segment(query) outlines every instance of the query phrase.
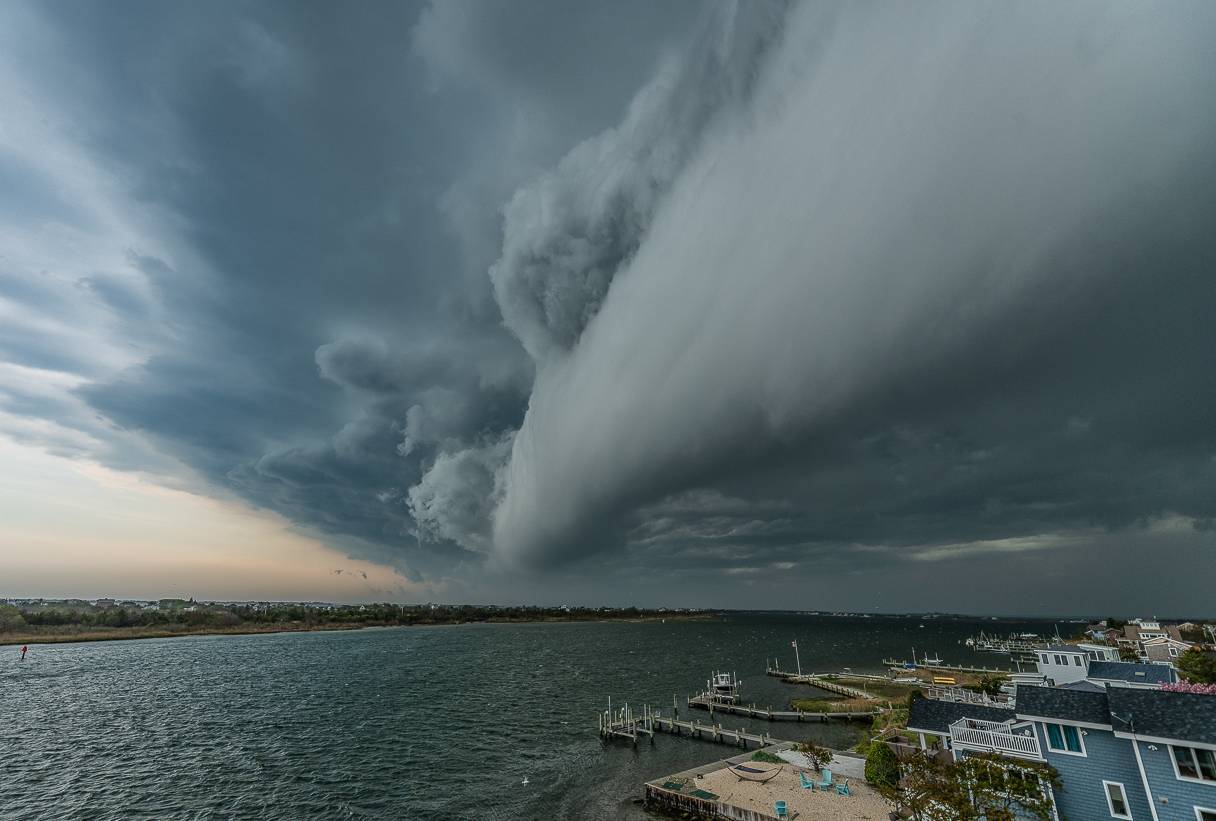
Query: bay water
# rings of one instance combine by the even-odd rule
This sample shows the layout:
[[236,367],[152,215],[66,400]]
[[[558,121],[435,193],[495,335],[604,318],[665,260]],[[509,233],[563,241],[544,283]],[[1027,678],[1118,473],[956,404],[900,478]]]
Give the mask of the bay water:
[[[15,647],[0,647],[0,818],[7,819],[584,819],[645,819],[637,801],[644,781],[737,753],[731,746],[661,735],[637,746],[599,741],[596,712],[612,704],[655,705],[708,721],[708,714],[684,709],[683,698],[700,690],[714,669],[738,672],[745,701],[778,708],[816,691],[764,676],[765,660],[779,656],[783,668],[794,668],[793,639],[798,641],[804,671],[882,671],[881,659],[935,651],[950,663],[1001,665],[1008,658],[972,652],[960,642],[979,630],[1051,632],[1051,624],[934,619],[835,617],[786,614],[732,614],[706,621],[489,624],[36,645],[23,663]],[[851,747],[867,727],[860,723],[769,723],[724,716],[722,723],[793,740],[811,738],[838,748]]]

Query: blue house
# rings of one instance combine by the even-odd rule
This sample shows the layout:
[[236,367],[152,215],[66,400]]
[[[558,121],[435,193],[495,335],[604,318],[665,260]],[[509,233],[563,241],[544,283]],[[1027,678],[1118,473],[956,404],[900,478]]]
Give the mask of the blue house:
[[1017,689],[1016,719],[1032,722],[1045,760],[1059,771],[1064,788],[1055,798],[1063,816],[1075,819],[1108,818],[1162,821],[1216,821],[1216,697],[1127,687],[1110,686],[1103,693],[1061,688],[1033,687]]
[[1058,771],[1063,786],[1053,796],[1060,817],[1072,821],[1115,819],[1138,821],[1216,821],[1216,696],[1172,692],[1129,686],[1109,686],[1098,692],[1087,688],[1019,686],[1014,710],[984,709],[982,716],[973,705],[924,700],[912,703],[908,724],[909,732],[940,737],[955,759],[974,752],[995,752],[1010,759],[1046,762]]

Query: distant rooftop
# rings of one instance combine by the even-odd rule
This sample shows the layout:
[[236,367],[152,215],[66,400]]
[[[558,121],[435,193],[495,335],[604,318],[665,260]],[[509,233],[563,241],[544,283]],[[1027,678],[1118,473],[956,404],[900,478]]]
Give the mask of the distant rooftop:
[[1082,649],[1076,645],[1058,643],[1054,643],[1045,648],[1045,651],[1053,652],[1085,653]]
[[1163,684],[1174,682],[1175,678],[1172,668],[1163,664],[1153,664],[1107,661],[1091,661],[1086,678],[1144,684],[1148,683]]

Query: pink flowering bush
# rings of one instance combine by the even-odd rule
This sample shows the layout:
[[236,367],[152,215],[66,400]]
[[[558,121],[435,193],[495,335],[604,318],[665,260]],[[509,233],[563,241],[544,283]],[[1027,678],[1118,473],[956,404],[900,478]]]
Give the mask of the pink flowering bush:
[[1216,684],[1202,684],[1182,681],[1174,683],[1163,685],[1160,689],[1164,691],[1189,693],[1211,695],[1216,695]]

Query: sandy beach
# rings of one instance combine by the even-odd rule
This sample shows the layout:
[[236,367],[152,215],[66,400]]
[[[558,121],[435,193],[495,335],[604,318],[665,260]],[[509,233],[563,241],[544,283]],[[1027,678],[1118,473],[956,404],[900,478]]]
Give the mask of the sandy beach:
[[[721,801],[751,810],[774,815],[774,801],[785,800],[791,816],[805,819],[839,819],[843,821],[886,821],[891,808],[874,790],[863,783],[850,778],[848,784],[851,795],[846,796],[838,795],[834,789],[830,792],[802,789],[796,768],[785,764],[777,776],[764,783],[742,780],[725,768],[703,775],[695,780],[699,788],[718,795]],[[821,775],[809,770],[807,776],[818,783]]]

